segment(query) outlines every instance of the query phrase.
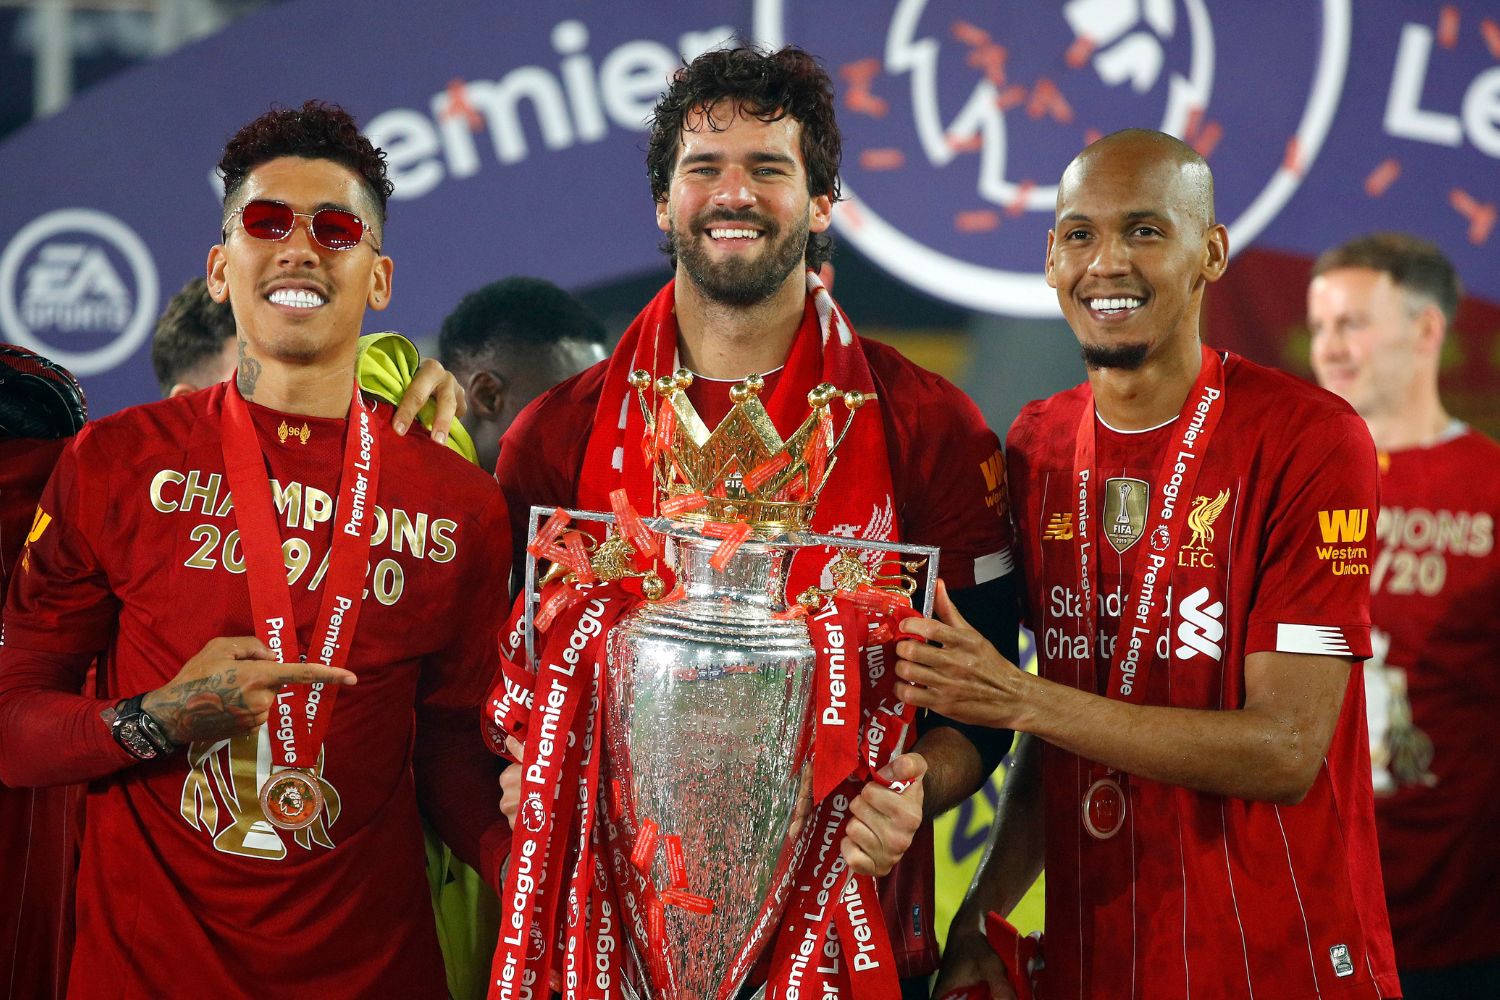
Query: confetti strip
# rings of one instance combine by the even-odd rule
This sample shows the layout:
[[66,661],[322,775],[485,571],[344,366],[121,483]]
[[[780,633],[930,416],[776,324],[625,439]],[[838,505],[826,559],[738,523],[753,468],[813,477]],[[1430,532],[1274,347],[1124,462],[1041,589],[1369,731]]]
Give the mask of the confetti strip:
[[1074,119],[1073,109],[1053,82],[1044,77],[1037,80],[1032,89],[1032,94],[1027,106],[1027,115],[1035,120],[1047,115],[1061,124],[1071,124]]
[[1394,158],[1387,158],[1378,165],[1367,177],[1364,184],[1364,189],[1367,195],[1372,198],[1381,197],[1399,177],[1401,172],[1401,166],[1398,160]]
[[964,21],[955,21],[950,29],[955,39],[968,46],[975,47],[989,44],[992,40],[988,32],[971,23]]
[[897,170],[904,166],[905,160],[904,154],[899,148],[882,148],[865,150],[860,153],[859,162],[862,169],[869,171],[884,171]]
[[759,464],[746,475],[743,480],[744,488],[751,493],[756,493],[768,482],[787,469],[791,464],[792,458],[786,451],[781,451]]
[[1445,49],[1454,49],[1458,41],[1460,22],[1460,13],[1454,5],[1446,4],[1441,8],[1437,33],[1438,44]]
[[643,819],[630,853],[631,864],[638,870],[648,875],[657,850],[660,833],[658,823],[649,819]]
[[946,142],[949,149],[956,153],[967,153],[979,151],[982,147],[982,140],[979,135],[975,134],[963,137],[951,135],[947,137]]
[[1017,185],[1015,194],[1006,207],[1006,213],[1013,217],[1021,216],[1027,209],[1027,201],[1030,194],[1036,187],[1035,181],[1028,179],[1024,179]]
[[1087,63],[1097,47],[1097,43],[1090,37],[1086,35],[1079,35],[1066,51],[1065,60],[1067,66],[1074,69],[1080,68]]
[[1283,169],[1300,176],[1304,170],[1300,141],[1298,137],[1294,135],[1287,141],[1282,165]]
[[563,548],[567,556],[565,563],[573,572],[575,579],[581,583],[593,583],[596,579],[583,535],[577,531],[569,531],[562,539]]
[[613,511],[616,517],[616,525],[622,534],[631,544],[639,554],[649,559],[655,559],[661,552],[653,534],[641,518],[631,503],[625,488],[620,488],[610,493],[610,499]]
[[534,626],[539,631],[545,632],[561,612],[579,595],[568,586],[561,586],[539,608],[534,620]]
[[1500,60],[1500,23],[1488,18],[1481,20],[1480,28],[1482,36],[1490,53],[1494,59]]
[[466,84],[461,78],[453,78],[447,85],[448,105],[439,117],[444,121],[463,116],[471,131],[479,131],[484,125],[484,118],[467,99]]
[[663,500],[660,506],[664,516],[675,517],[685,513],[700,509],[708,503],[708,498],[701,493],[697,491]]
[[680,837],[676,835],[669,835],[663,838],[663,844],[669,879],[671,887],[675,889],[686,889],[687,883],[685,856]]
[[846,93],[845,106],[851,111],[877,118],[885,117],[889,109],[888,103],[883,99],[874,95],[867,90],[853,89]]
[[782,611],[773,613],[772,617],[777,620],[788,621],[807,617],[808,609],[800,603],[794,603]]
[[972,210],[956,213],[954,220],[954,226],[957,231],[965,233],[975,233],[992,231],[998,228],[1000,224],[1000,215],[992,210]]
[[724,572],[733,556],[749,536],[751,531],[750,524],[740,524],[734,534],[726,538],[719,544],[710,560],[710,565],[719,572]]
[[1004,86],[1006,82],[1006,74],[1005,67],[1009,52],[1004,46],[996,44],[987,44],[973,49],[968,56],[967,63],[971,67],[982,70],[989,81],[996,87]]
[[544,554],[549,550],[571,521],[571,517],[559,506],[539,530],[537,534],[527,546],[527,551],[537,558],[544,558]]
[[1223,134],[1222,126],[1217,121],[1211,121],[1194,135],[1189,143],[1199,155],[1206,159],[1211,156]]
[[996,106],[1003,111],[1007,111],[1020,105],[1026,101],[1028,93],[1027,88],[1019,84],[1013,84],[1002,89],[996,97]]
[[1102,138],[1103,134],[1101,130],[1092,127],[1085,129],[1084,138],[1085,136],[1085,145],[1090,145]]
[[698,914],[711,914],[714,910],[714,904],[711,899],[673,888],[667,888],[660,891],[660,898],[663,903]]
[[1468,237],[1470,242],[1477,246],[1487,242],[1496,221],[1496,207],[1489,203],[1481,203],[1461,189],[1455,188],[1450,192],[1450,204],[1470,222]]

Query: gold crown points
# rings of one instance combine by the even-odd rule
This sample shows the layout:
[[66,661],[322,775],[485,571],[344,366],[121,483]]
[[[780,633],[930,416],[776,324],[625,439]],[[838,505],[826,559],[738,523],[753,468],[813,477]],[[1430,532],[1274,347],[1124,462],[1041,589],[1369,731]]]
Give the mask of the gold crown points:
[[[762,538],[807,528],[857,410],[876,399],[873,393],[840,390],[828,382],[808,392],[809,416],[783,441],[758,397],[766,384],[761,376],[751,376],[730,387],[731,410],[711,433],[686,396],[694,375],[685,369],[656,379],[640,368],[628,377],[637,392],[647,428],[642,444],[647,462],[653,466],[659,510],[669,517],[690,524],[744,522]],[[848,413],[843,427],[836,432],[829,408],[839,399]],[[653,408],[646,391],[653,389],[660,402]]]

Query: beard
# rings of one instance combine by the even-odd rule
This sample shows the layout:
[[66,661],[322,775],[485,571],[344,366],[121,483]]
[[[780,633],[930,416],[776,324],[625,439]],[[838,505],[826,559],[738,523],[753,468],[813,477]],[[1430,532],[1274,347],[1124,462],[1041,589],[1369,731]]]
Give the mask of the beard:
[[1092,370],[1105,369],[1137,370],[1142,366],[1149,352],[1149,345],[1144,343],[1104,345],[1081,344],[1081,354],[1086,367]]
[[[675,223],[667,239],[667,250],[674,254],[695,286],[710,300],[732,307],[748,307],[764,302],[775,294],[793,271],[803,265],[809,236],[809,224],[806,217],[783,235],[779,226],[753,212],[716,212],[693,224],[690,231],[683,233]],[[763,231],[758,240],[766,245],[756,258],[715,261],[703,241],[709,228],[718,224],[732,224],[737,222],[753,223]]]

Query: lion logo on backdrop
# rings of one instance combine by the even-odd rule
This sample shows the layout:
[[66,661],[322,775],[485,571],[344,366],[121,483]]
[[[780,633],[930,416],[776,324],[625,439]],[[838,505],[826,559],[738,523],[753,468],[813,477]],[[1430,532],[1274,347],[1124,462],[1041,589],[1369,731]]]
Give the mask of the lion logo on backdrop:
[[135,231],[115,217],[92,209],[71,208],[48,212],[21,228],[0,253],[0,339],[10,339],[67,367],[80,377],[108,371],[129,358],[146,340],[155,322],[159,292],[157,271],[151,253]]
[[289,836],[301,849],[310,850],[314,844],[330,849],[335,846],[329,832],[341,813],[341,796],[323,775],[326,749],[320,753],[314,772],[324,796],[323,812],[310,826],[294,831],[278,831],[264,816],[258,795],[271,769],[271,748],[267,727],[263,725],[254,730],[231,739],[191,743],[187,751],[189,769],[182,792],[180,813],[189,825],[212,836],[213,849],[227,854],[271,860],[285,859],[289,851],[283,836]]
[[1055,316],[1057,300],[1041,275],[1041,248],[1052,219],[1059,169],[1092,139],[1127,126],[1150,126],[1183,138],[1216,166],[1219,217],[1229,225],[1231,248],[1247,246],[1292,196],[1323,145],[1342,91],[1350,43],[1350,0],[1310,0],[1295,33],[1266,30],[1264,6],[1220,0],[1066,0],[1055,5],[987,0],[882,0],[870,3],[854,21],[832,18],[810,0],[756,0],[754,31],[759,42],[773,47],[792,42],[818,54],[836,80],[844,145],[843,195],[833,219],[841,235],[891,274],[931,294],[966,307],[1011,315]]

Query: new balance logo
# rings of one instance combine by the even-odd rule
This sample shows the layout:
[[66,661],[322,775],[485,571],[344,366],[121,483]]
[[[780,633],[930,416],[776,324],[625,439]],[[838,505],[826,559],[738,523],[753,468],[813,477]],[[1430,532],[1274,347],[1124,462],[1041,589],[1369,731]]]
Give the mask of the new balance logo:
[[1330,511],[1318,511],[1319,526],[1323,542],[1330,545],[1337,543],[1354,543],[1362,541],[1365,537],[1368,524],[1368,509],[1338,509]]
[[1051,515],[1043,532],[1043,540],[1052,541],[1065,541],[1074,539],[1073,516],[1071,512],[1065,512]]
[[1222,649],[1219,644],[1225,634],[1222,619],[1224,608],[1219,600],[1204,606],[1211,596],[1207,588],[1200,588],[1180,602],[1178,610],[1181,620],[1177,628],[1177,637],[1181,643],[1174,653],[1180,659],[1189,659],[1200,653],[1216,661],[1222,659]]

